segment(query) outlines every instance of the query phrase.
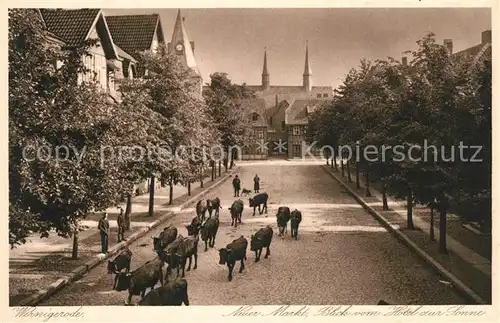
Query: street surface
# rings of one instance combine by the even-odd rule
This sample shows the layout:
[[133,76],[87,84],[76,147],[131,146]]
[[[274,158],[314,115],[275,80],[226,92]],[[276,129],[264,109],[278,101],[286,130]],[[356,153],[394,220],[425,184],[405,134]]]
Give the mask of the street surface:
[[[204,252],[204,243],[200,242],[198,249],[198,269],[186,272],[190,305],[272,305],[300,304],[313,305],[340,304],[375,305],[381,299],[393,304],[465,304],[465,300],[456,294],[453,288],[439,282],[440,277],[376,221],[319,166],[294,164],[276,165],[264,163],[260,165],[242,164],[237,174],[242,180],[242,188],[253,189],[253,178],[257,172],[261,180],[261,191],[269,194],[268,214],[252,216],[252,210],[248,206],[248,198],[244,198],[245,204],[242,220],[243,224],[236,229],[230,226],[230,218],[228,208],[234,199],[231,178],[215,190],[208,193],[207,198],[220,197],[223,208],[220,214],[221,223],[214,248]],[[123,305],[129,293],[112,291],[113,278],[107,274],[106,263],[98,266],[80,280],[65,288],[40,305],[55,306],[106,305]],[[271,247],[271,256],[264,260],[265,248],[259,262],[254,264],[255,254],[248,249],[244,273],[238,274],[239,263],[235,266],[232,283],[227,281],[227,266],[218,265],[219,258],[217,250],[243,234],[250,242],[250,234],[270,223],[275,233]],[[304,217],[299,229],[298,241],[291,240],[289,224],[288,235],[283,239],[278,237],[275,214],[279,206],[287,206],[301,210]],[[131,271],[155,257],[150,236],[156,236],[169,223],[165,223],[128,247],[133,253]],[[195,216],[194,204],[173,218],[172,222],[183,236],[188,236],[184,226]],[[139,297],[135,296],[132,301],[138,303]]]

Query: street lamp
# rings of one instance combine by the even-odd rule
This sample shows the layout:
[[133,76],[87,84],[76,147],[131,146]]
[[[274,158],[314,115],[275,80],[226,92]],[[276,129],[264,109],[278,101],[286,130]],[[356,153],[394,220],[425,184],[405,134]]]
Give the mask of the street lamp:
[[[357,153],[356,155],[356,161],[355,165],[356,169],[356,188],[359,189],[360,189],[359,172],[359,157]],[[358,139],[356,142],[356,152],[359,152],[360,141]]]

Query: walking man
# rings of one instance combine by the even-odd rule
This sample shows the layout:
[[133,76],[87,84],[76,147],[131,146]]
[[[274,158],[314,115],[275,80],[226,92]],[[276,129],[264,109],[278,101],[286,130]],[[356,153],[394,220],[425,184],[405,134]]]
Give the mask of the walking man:
[[254,178],[254,193],[259,193],[260,185],[260,179],[257,174],[256,174]]
[[99,219],[98,228],[100,233],[101,241],[101,249],[103,254],[107,254],[108,252],[108,240],[109,226],[109,222],[107,218],[108,215],[106,211],[100,220]]
[[119,214],[117,219],[118,235],[118,242],[125,241],[124,235],[125,223],[124,214],[123,208],[120,207],[120,214]]
[[239,197],[239,194],[241,182],[237,175],[235,175],[235,179],[234,177],[232,184],[234,189],[234,197]]

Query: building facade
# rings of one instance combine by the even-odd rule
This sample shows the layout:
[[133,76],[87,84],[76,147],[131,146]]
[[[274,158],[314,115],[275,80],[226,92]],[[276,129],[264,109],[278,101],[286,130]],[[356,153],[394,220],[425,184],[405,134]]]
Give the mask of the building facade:
[[302,85],[294,86],[288,86],[272,85],[268,65],[267,49],[264,53],[264,58],[261,85],[250,85],[249,88],[254,91],[258,99],[265,102],[266,108],[264,112],[252,111],[253,107],[248,105],[249,113],[257,113],[262,118],[266,120],[267,128],[267,156],[291,158],[302,157],[302,144],[297,143],[304,141],[307,136],[307,128],[308,118],[307,109],[311,110],[313,106],[323,101],[327,101],[333,98],[333,86],[313,86],[312,72],[309,57],[308,45],[306,45],[304,68],[302,79]]

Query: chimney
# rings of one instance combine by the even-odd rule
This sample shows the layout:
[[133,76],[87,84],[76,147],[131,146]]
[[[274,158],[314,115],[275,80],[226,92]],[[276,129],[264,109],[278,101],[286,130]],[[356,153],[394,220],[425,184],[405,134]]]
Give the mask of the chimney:
[[402,65],[406,67],[407,65],[407,57],[402,57]]
[[491,30],[485,30],[487,31],[483,31],[481,35],[481,43],[483,44],[487,43],[491,43],[492,42],[491,35]]
[[453,52],[453,44],[452,39],[444,39],[444,45],[448,51],[449,54],[451,55]]

